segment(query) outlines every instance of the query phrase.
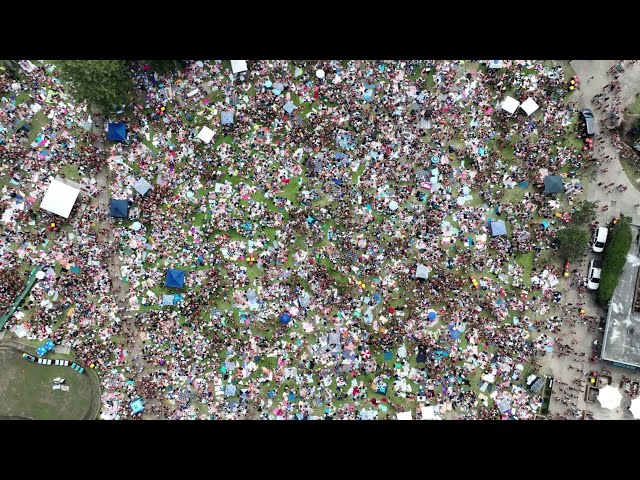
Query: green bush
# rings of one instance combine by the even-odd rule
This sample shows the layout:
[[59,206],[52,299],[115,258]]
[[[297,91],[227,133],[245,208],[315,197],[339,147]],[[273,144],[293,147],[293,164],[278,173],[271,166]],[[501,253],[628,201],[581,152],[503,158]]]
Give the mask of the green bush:
[[611,299],[619,281],[620,276],[626,262],[626,258],[632,243],[631,218],[622,215],[619,221],[613,228],[610,233],[611,237],[605,248],[603,256],[603,265],[600,283],[597,296],[597,301],[601,306],[605,306]]

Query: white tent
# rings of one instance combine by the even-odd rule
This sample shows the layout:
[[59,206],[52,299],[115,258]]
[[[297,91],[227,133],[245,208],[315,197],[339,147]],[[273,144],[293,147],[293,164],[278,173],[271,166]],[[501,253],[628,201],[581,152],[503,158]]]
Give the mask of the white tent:
[[214,135],[214,131],[209,128],[205,126],[204,126],[200,132],[197,137],[201,140],[208,144],[212,139]]
[[231,63],[232,71],[234,74],[244,72],[248,70],[246,60],[232,60],[230,61]]
[[439,413],[436,413],[437,406],[421,406],[422,421],[423,420],[442,420],[442,418]]
[[408,412],[398,412],[397,415],[397,420],[412,420],[412,415],[411,411],[406,411]]
[[635,419],[640,419],[640,397],[637,397],[631,401],[631,404],[629,408]]
[[619,406],[620,406],[622,395],[617,388],[608,385],[603,388],[599,390],[598,396],[598,400],[603,408],[613,410]]
[[518,101],[510,96],[507,96],[500,106],[501,108],[511,114],[513,114],[516,110],[520,104]]
[[529,97],[520,105],[520,108],[522,108],[528,116],[529,116],[539,109],[539,107],[533,99]]
[[143,177],[141,177],[136,183],[133,188],[140,194],[144,196],[147,192],[148,190],[152,188],[152,185]]
[[65,218],[68,218],[79,194],[80,190],[54,179],[51,183],[41,203],[40,208]]

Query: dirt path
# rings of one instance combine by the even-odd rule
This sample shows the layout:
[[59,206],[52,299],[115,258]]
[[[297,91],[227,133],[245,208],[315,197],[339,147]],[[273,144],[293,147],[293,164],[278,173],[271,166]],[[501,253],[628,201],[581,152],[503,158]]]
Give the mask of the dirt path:
[[[114,251],[109,260],[108,269],[111,281],[111,292],[115,294],[117,306],[117,316],[122,320],[122,331],[126,341],[126,356],[125,361],[128,375],[139,387],[146,368],[143,352],[143,341],[135,322],[135,314],[128,309],[127,298],[128,286],[124,283],[121,271],[121,257],[119,257],[117,246],[114,242],[113,228],[114,224],[113,219],[109,216],[110,184],[109,166],[105,164],[104,169],[97,174],[96,181],[101,193],[99,197],[92,199],[92,204],[98,203],[105,213],[105,219],[100,222],[98,234],[98,242],[114,245]],[[94,114],[94,130],[99,136],[94,145],[101,150],[101,154],[106,156],[104,140],[104,126],[103,119]],[[144,398],[147,413],[157,407],[158,402],[151,399]],[[102,233],[101,229],[105,229],[106,233]]]

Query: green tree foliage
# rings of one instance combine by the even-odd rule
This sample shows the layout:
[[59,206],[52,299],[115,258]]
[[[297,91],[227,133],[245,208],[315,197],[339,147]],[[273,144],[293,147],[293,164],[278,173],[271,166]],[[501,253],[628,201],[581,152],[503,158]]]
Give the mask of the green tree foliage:
[[585,225],[590,223],[594,221],[596,217],[597,213],[598,206],[596,202],[592,202],[584,200],[577,204],[573,211],[572,216],[572,223],[579,225]]
[[144,64],[149,64],[151,72],[156,72],[161,75],[163,75],[171,71],[180,70],[184,68],[184,60],[142,60],[141,63]]
[[0,70],[1,70],[12,78],[17,78],[20,69],[18,61],[14,60],[0,60]]
[[632,243],[631,218],[621,215],[620,219],[616,225],[610,231],[610,238],[605,247],[603,255],[603,265],[597,299],[598,303],[602,306],[606,305],[612,297],[625,264],[627,255]]
[[574,260],[580,257],[586,251],[589,241],[589,236],[586,230],[577,226],[570,226],[558,232],[559,248],[558,253],[563,259]]
[[95,106],[106,113],[114,111],[118,106],[125,105],[131,102],[133,98],[133,88],[132,77],[129,71],[129,62],[122,60],[62,60],[55,62],[61,73],[61,77],[69,86],[72,94],[76,100],[81,101],[86,100],[91,106]]

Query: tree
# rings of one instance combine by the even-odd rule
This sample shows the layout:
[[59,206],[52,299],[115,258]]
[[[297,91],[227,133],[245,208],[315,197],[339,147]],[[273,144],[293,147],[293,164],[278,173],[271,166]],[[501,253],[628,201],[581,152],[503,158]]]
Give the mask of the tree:
[[55,62],[61,73],[62,79],[69,85],[71,93],[77,101],[87,101],[90,106],[94,106],[107,113],[114,111],[118,106],[129,104],[133,99],[133,84],[131,75],[129,71],[129,62],[122,60],[62,60]]
[[18,61],[14,60],[0,60],[0,69],[6,73],[13,78],[17,78],[20,69]]
[[606,306],[612,297],[627,259],[627,255],[632,243],[631,218],[621,215],[620,219],[616,225],[611,230],[610,235],[610,239],[606,245],[603,255],[603,264],[597,298],[598,303],[602,306]]
[[572,223],[579,225],[585,225],[590,223],[594,221],[597,214],[598,206],[596,202],[592,202],[584,200],[577,204],[572,214]]
[[570,226],[558,232],[559,249],[558,252],[563,258],[570,260],[574,260],[580,257],[587,248],[589,240],[589,235],[585,229],[575,226]]
[[185,63],[183,60],[142,60],[141,62],[144,64],[149,64],[150,68],[152,72],[154,71],[161,75],[163,75],[171,71],[184,69]]

